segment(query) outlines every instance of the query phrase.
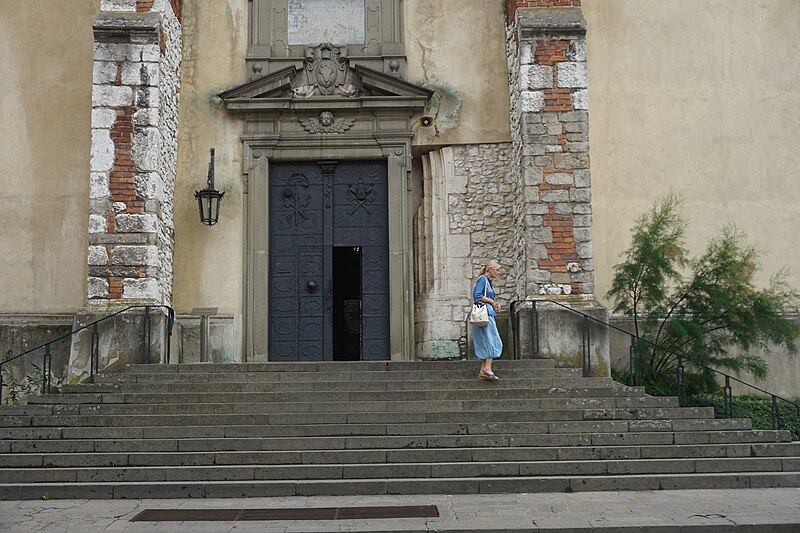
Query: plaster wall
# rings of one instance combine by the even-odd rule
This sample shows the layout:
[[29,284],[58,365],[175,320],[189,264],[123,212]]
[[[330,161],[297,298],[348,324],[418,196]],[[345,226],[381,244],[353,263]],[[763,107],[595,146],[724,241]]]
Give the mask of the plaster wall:
[[505,44],[505,0],[404,0],[405,47],[407,59],[407,80],[436,90],[427,113],[436,119],[433,127],[419,128],[413,141],[414,145],[441,145],[507,142],[511,140],[509,127],[508,74]]
[[800,288],[800,247],[796,246],[800,227],[800,188],[797,184],[800,161],[800,70],[796,67],[800,48],[800,4],[795,0],[756,2],[749,0],[583,0],[583,9],[588,27],[588,64],[590,92],[590,152],[592,161],[594,226],[597,295],[602,302],[613,277],[613,266],[630,243],[630,229],[636,218],[669,190],[684,194],[684,213],[688,221],[687,242],[693,253],[699,253],[724,224],[735,223],[764,253],[762,282],[784,264],[794,269],[789,282]]
[[44,313],[73,312],[85,304],[89,169],[91,121],[93,22],[99,7],[99,0],[75,0],[55,2],[45,0],[5,1],[0,2],[0,120],[0,136],[3,140],[0,156],[0,238],[0,270],[3,274],[3,289],[0,293],[0,310],[5,313]]
[[[178,164],[175,193],[175,244],[173,304],[178,313],[188,313],[195,307],[218,307],[220,313],[241,313],[242,300],[244,227],[242,167],[242,121],[228,114],[217,94],[246,79],[244,58],[247,46],[247,0],[212,1],[212,0],[183,3],[183,55],[179,121]],[[193,191],[206,187],[210,147],[215,147],[215,187],[225,193],[222,203],[220,221],[210,228],[201,224]]]

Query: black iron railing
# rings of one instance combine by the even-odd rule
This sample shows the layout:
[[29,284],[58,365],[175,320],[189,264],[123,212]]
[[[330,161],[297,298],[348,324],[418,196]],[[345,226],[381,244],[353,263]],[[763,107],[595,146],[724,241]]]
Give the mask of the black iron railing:
[[42,350],[42,361],[41,394],[49,394],[51,390],[52,362],[52,345],[57,342],[71,337],[75,334],[91,328],[90,359],[90,378],[94,377],[99,371],[100,352],[99,347],[99,325],[119,315],[134,309],[144,309],[143,316],[141,338],[141,357],[143,362],[149,364],[150,360],[152,339],[151,308],[164,308],[167,312],[167,322],[165,346],[167,363],[169,360],[171,336],[175,318],[174,310],[170,307],[165,305],[133,305],[96,320],[50,341],[21,353],[0,361],[0,398],[2,398],[2,387],[11,387],[11,382],[4,381],[3,374],[3,366],[23,357],[30,355]]
[[[607,328],[615,330],[630,337],[628,372],[630,386],[640,386],[639,346],[643,344],[670,354],[676,358],[675,381],[679,406],[688,406],[686,379],[686,359],[683,355],[644,339],[630,332],[572,308],[559,301],[547,299],[527,299],[512,302],[510,306],[510,316],[513,358],[520,358],[518,337],[521,330],[519,322],[519,307],[530,303],[531,358],[540,358],[540,332],[538,303],[544,302],[558,306],[574,314],[582,317],[581,327],[582,337],[583,376],[591,376],[591,335],[590,322],[594,322]],[[733,418],[733,394],[731,382],[734,381],[755,391],[771,399],[771,416],[773,429],[784,429],[779,402],[784,402],[800,419],[800,404],[779,396],[714,368],[688,361],[694,366],[719,375],[724,380],[722,415],[726,418]]]

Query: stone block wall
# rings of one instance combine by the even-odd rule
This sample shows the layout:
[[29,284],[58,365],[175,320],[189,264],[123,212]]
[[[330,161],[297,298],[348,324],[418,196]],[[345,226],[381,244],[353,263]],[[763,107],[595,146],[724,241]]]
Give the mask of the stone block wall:
[[462,357],[467,351],[466,314],[471,304],[471,292],[479,270],[487,259],[497,259],[504,270],[495,284],[500,300],[508,302],[513,299],[514,277],[506,275],[512,272],[515,259],[513,206],[515,192],[509,179],[510,147],[508,143],[446,147],[423,156],[423,201],[414,217],[416,265],[415,332],[417,357],[427,359]]
[[180,0],[102,0],[94,29],[95,36],[92,104],[92,137],[87,298],[91,307],[98,308],[116,302],[170,303],[172,290],[173,220],[173,199],[177,152],[177,128],[181,51]]

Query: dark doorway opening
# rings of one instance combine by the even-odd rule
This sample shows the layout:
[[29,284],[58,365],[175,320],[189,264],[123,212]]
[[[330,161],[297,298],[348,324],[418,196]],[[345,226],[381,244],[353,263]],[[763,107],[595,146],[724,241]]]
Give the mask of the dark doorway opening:
[[342,361],[361,360],[362,328],[362,287],[361,248],[357,246],[346,246],[344,247],[333,247],[333,266],[332,270],[333,284],[333,360]]

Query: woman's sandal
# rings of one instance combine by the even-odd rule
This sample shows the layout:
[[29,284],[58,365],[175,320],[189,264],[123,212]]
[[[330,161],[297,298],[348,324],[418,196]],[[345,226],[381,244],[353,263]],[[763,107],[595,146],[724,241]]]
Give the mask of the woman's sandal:
[[481,370],[479,374],[479,378],[492,381],[499,380],[499,378],[495,375],[484,370]]

